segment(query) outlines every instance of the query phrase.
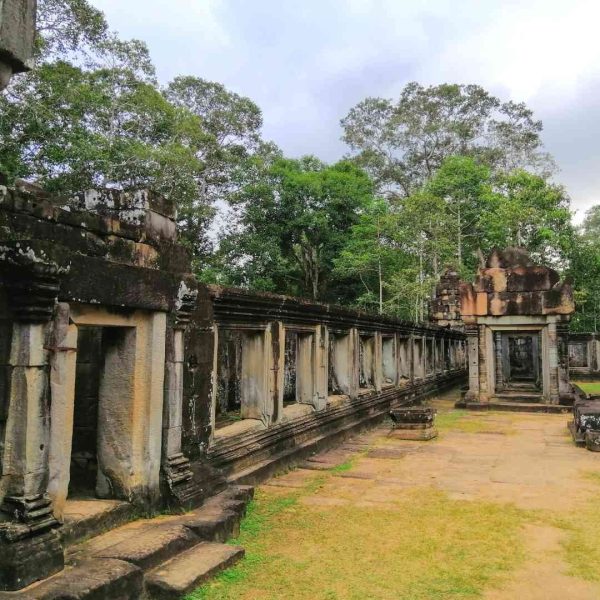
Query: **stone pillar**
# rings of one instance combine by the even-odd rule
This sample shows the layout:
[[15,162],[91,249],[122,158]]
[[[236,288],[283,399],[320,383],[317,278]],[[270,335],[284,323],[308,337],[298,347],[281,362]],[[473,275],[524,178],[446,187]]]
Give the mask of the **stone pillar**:
[[184,365],[184,334],[196,301],[197,291],[186,287],[180,294],[175,315],[171,317],[166,334],[162,445],[162,486],[167,492],[164,496],[171,507],[189,509],[200,503],[203,495],[203,489],[194,481],[189,459],[182,451],[183,383]]
[[381,332],[377,332],[374,334],[373,370],[373,381],[375,389],[378,393],[382,390],[383,376],[383,371],[382,340]]
[[559,372],[560,368],[559,363],[559,354],[558,345],[557,326],[554,321],[549,321],[547,329],[547,338],[548,347],[547,352],[549,376],[549,380],[548,401],[552,404],[559,404]]
[[469,388],[465,396],[465,400],[478,402],[480,393],[479,380],[479,327],[475,324],[470,324],[465,326],[465,331],[467,338],[467,349],[469,377]]
[[8,251],[3,254],[4,265],[3,280],[6,286],[9,303],[14,318],[9,363],[10,378],[4,442],[1,460],[1,488],[4,495],[0,508],[4,521],[0,522],[0,590],[15,590],[20,589],[39,579],[47,577],[63,568],[64,558],[62,547],[54,529],[60,525],[53,513],[52,503],[47,491],[49,475],[50,408],[49,403],[47,335],[58,292],[61,269],[56,265],[17,250],[13,253]]
[[329,334],[326,325],[318,325],[316,329],[315,350],[315,402],[314,406],[316,410],[320,410],[326,408],[328,395],[329,353]]
[[496,393],[504,388],[504,375],[502,354],[503,356],[502,347],[502,332],[498,331],[494,331],[494,346],[495,368],[495,390],[492,391]]
[[56,310],[51,338],[50,373],[51,404],[50,411],[49,481],[48,492],[53,504],[55,517],[62,522],[64,507],[67,497],[70,478],[70,460],[73,430],[78,331],[76,326],[70,322],[69,304],[59,303]]
[[569,322],[560,322],[556,324],[557,350],[558,402],[562,404],[573,404],[574,396],[572,387],[570,383],[568,343],[569,339]]

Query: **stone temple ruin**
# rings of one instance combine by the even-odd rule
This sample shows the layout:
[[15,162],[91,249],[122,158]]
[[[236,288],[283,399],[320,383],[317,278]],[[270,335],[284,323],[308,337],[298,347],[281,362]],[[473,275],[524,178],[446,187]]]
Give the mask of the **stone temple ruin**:
[[[0,547],[0,588],[14,591],[59,571],[76,576],[68,554],[75,543],[138,516],[162,510],[193,511],[230,484],[253,483],[387,413],[392,405],[412,402],[465,379],[465,335],[459,330],[402,321],[287,297],[202,285],[192,278],[188,253],[177,243],[174,204],[148,191],[89,191],[71,198],[55,198],[28,184],[0,190]],[[155,566],[153,560],[139,564],[118,548],[100,555],[108,559],[131,560],[143,571]]]
[[508,249],[503,252],[493,251],[484,268],[480,268],[473,284],[461,284],[460,292],[461,313],[468,341],[469,371],[469,389],[465,396],[466,405],[508,401],[537,402],[553,405],[571,405],[574,399],[568,371],[568,323],[575,308],[570,284],[559,280],[559,273],[547,267],[535,265],[522,249]]
[[[534,265],[521,250],[494,251],[473,284],[462,283],[453,269],[446,272],[435,290],[430,324],[412,323],[300,299],[200,284],[191,273],[190,257],[177,240],[175,203],[146,190],[89,190],[70,198],[57,198],[30,184],[18,181],[14,187],[0,186],[0,597],[34,600],[100,598],[180,598],[208,575],[242,557],[243,549],[221,543],[236,531],[255,483],[395,411],[401,436],[433,437],[433,411],[405,409],[437,391],[469,381],[463,404],[472,408],[519,405],[559,408],[573,403],[576,393],[569,382],[569,359],[573,373],[592,374],[600,371],[596,335],[578,335],[568,342],[568,322],[574,308],[571,288],[551,269]],[[0,90],[14,73],[28,69],[33,37],[35,0],[0,1]],[[579,436],[600,419],[580,401],[574,419]],[[168,519],[144,520],[106,541],[129,522],[161,511],[171,513]],[[171,576],[183,564],[187,579]],[[600,434],[587,436],[600,448]]]

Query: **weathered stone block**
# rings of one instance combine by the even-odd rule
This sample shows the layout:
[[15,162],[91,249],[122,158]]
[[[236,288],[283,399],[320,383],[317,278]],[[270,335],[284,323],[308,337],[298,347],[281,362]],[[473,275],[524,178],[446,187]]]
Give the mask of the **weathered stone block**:
[[586,430],[585,435],[585,445],[588,450],[596,452],[600,452],[600,431],[596,430]]
[[43,534],[24,538],[14,542],[0,541],[0,590],[11,591],[21,589],[36,581],[46,578],[63,569],[64,565],[64,557],[63,550],[56,532],[50,531]]
[[416,423],[425,424],[429,424],[433,423],[436,412],[432,407],[410,407],[406,408],[394,409],[390,411],[390,415],[394,423],[398,425],[403,424],[412,424]]

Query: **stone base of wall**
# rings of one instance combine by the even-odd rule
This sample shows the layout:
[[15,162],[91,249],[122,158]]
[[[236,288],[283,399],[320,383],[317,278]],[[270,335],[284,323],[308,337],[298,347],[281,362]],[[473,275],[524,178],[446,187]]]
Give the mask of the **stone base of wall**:
[[208,457],[211,464],[226,474],[231,482],[253,484],[261,483],[273,475],[308,458],[311,454],[324,450],[362,429],[373,425],[387,417],[390,409],[396,406],[418,403],[427,397],[454,386],[466,383],[466,371],[461,370],[400,388],[392,388],[379,392],[365,393],[356,398],[293,420],[273,426],[265,430],[249,432],[230,439],[220,440],[209,450]]

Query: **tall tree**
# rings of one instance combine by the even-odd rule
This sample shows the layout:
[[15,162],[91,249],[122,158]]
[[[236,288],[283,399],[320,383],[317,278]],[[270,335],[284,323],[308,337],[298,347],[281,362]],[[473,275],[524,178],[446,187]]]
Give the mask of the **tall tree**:
[[395,223],[390,212],[388,203],[381,199],[374,199],[359,213],[357,222],[353,225],[345,238],[344,244],[338,256],[334,260],[334,276],[349,280],[358,278],[360,282],[359,290],[352,301],[360,307],[375,310],[381,314],[388,311],[388,284],[392,276],[402,265],[398,262],[400,257],[393,244]]
[[600,205],[595,205],[587,211],[584,220],[578,229],[575,241],[571,247],[569,273],[573,279],[577,306],[577,310],[573,318],[571,328],[576,331],[598,332],[600,328]]
[[477,85],[445,84],[425,87],[413,81],[405,86],[397,102],[380,98],[367,98],[352,108],[341,123],[344,130],[343,140],[349,145],[357,160],[373,177],[380,191],[389,195],[409,195],[426,182],[449,156],[458,155],[478,157],[491,168],[508,171],[518,168],[530,168],[545,173],[553,169],[552,159],[542,150],[540,135],[542,123],[534,119],[532,111],[523,103],[502,102]]
[[268,167],[265,174],[243,188],[237,196],[238,229],[222,241],[221,248],[224,268],[231,282],[255,288],[307,296],[314,299],[341,301],[346,291],[341,281],[334,285],[332,274],[334,263],[352,226],[358,222],[359,214],[372,201],[372,184],[367,175],[351,163],[343,161],[328,167],[314,157],[305,157],[299,160],[277,159]]
[[274,144],[264,142],[261,137],[262,113],[258,106],[248,98],[229,91],[221,84],[190,76],[180,76],[169,83],[165,91],[166,98],[175,106],[190,112],[197,117],[199,125],[199,143],[194,146],[195,156],[202,166],[196,177],[198,193],[190,202],[182,202],[180,206],[180,227],[183,234],[196,256],[207,257],[202,248],[207,227],[207,210],[219,205],[224,206],[243,186],[254,178],[257,164],[280,154]]

